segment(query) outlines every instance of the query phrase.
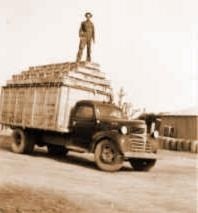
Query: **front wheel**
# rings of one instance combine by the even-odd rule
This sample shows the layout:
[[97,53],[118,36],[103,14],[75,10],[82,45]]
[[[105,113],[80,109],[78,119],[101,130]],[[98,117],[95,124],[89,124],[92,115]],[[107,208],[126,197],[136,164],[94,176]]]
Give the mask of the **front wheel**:
[[136,171],[148,171],[155,165],[156,161],[156,159],[130,159],[129,161],[131,165],[134,169]]
[[115,144],[111,141],[106,139],[101,141],[97,144],[97,145],[95,149],[95,160],[98,167],[99,168],[104,171],[115,172],[113,171],[117,171],[122,168],[123,162],[123,157],[122,155]]

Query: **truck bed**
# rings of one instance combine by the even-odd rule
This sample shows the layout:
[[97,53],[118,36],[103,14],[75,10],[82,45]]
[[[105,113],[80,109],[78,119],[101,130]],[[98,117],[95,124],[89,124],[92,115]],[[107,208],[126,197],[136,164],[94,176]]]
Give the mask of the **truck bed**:
[[8,81],[6,86],[2,88],[0,106],[0,123],[14,127],[17,126],[25,128],[30,128],[55,131],[68,132],[69,118],[71,109],[78,100],[89,100],[110,101],[111,97],[111,88],[109,82],[105,77],[104,73],[100,72],[98,67],[86,63],[68,68],[68,64],[61,64],[40,66],[32,68],[32,66],[28,71],[24,71],[19,75],[15,75],[12,79]]

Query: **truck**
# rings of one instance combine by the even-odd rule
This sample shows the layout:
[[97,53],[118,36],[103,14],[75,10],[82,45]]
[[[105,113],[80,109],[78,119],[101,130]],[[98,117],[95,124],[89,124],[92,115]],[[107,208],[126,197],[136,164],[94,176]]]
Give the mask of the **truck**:
[[105,73],[101,71],[98,64],[85,62],[79,63],[62,63],[31,67],[27,70],[17,75],[13,75],[11,80],[8,80],[6,85],[2,87],[0,101],[0,123],[11,128],[13,130],[11,147],[13,152],[21,154],[30,154],[33,152],[35,145],[42,147],[47,146],[49,154],[66,156],[69,151],[84,153],[89,153],[94,155],[96,164],[98,168],[104,171],[114,172],[121,169],[124,161],[129,161],[134,170],[143,171],[147,171],[155,165],[157,159],[156,154],[157,150],[153,144],[156,143],[155,134],[152,136],[147,134],[147,127],[144,120],[130,120],[125,116],[120,108],[113,103],[112,92],[110,81],[106,78]]

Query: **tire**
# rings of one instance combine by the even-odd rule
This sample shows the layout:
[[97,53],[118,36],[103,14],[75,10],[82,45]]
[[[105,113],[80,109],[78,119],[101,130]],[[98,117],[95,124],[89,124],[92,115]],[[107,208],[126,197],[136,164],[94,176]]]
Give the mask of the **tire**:
[[98,168],[104,171],[113,172],[120,170],[123,164],[123,156],[120,152],[117,147],[112,141],[105,139],[106,140],[102,140],[96,145],[95,152],[95,161]]
[[168,139],[166,139],[164,143],[164,149],[169,150],[170,148],[170,140]]
[[170,150],[172,150],[176,151],[177,149],[177,141],[175,140],[171,140],[170,143]]
[[67,154],[68,150],[63,146],[57,145],[49,144],[47,145],[48,151],[48,153],[53,156],[65,156]]
[[183,140],[178,140],[177,145],[177,151],[183,151]]
[[192,153],[198,153],[198,141],[192,141],[191,144],[191,148],[190,149]]
[[148,171],[155,165],[156,161],[155,159],[130,159],[129,161],[131,165],[134,169],[136,171]]
[[21,154],[31,154],[33,152],[34,146],[34,142],[31,138],[27,131],[23,131],[22,129],[16,129],[13,131],[12,138],[12,143],[11,147],[13,152]]

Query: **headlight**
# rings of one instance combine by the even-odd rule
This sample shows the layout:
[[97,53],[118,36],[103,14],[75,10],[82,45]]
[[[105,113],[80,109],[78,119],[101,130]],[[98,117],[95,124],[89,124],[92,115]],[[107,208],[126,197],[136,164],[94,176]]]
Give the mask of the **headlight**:
[[153,136],[156,140],[159,136],[159,132],[155,130],[153,133]]
[[126,126],[122,126],[120,130],[123,135],[126,135],[128,131],[127,127]]

